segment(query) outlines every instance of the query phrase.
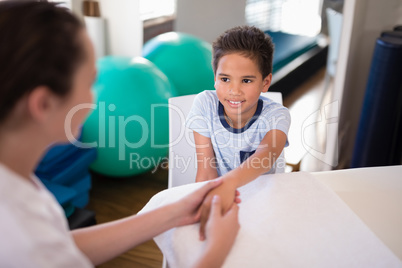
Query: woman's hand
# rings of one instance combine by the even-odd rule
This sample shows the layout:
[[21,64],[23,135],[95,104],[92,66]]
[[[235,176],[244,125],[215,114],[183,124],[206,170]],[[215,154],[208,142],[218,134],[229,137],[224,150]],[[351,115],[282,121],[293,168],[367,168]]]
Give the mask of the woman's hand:
[[215,195],[212,200],[211,208],[208,222],[205,229],[207,237],[206,247],[203,255],[200,260],[196,263],[195,268],[202,267],[221,267],[223,264],[233,245],[240,227],[238,220],[238,206],[234,202],[225,215],[222,212],[221,200],[219,196]]
[[240,201],[239,197],[239,193],[233,185],[227,182],[223,183],[212,190],[206,195],[205,199],[200,208],[201,212],[200,227],[200,240],[205,240],[206,236],[205,235],[205,228],[210,214],[211,204],[212,200],[215,195],[219,196],[221,201],[221,213],[224,214],[232,207],[234,203],[239,203]]
[[201,212],[200,207],[208,193],[213,189],[217,187],[222,184],[222,180],[218,178],[218,179],[211,180],[209,181],[199,189],[181,199],[173,204],[174,208],[173,211],[176,222],[175,226],[181,226],[195,223],[200,220]]
[[222,248],[226,248],[230,249],[233,243],[238,231],[240,227],[238,220],[238,212],[239,208],[236,203],[232,203],[232,205],[226,213],[222,213],[222,207],[221,200],[219,196],[215,195],[212,200],[212,203],[208,222],[206,225],[206,235],[208,236],[207,243],[209,245],[214,244],[218,244]]

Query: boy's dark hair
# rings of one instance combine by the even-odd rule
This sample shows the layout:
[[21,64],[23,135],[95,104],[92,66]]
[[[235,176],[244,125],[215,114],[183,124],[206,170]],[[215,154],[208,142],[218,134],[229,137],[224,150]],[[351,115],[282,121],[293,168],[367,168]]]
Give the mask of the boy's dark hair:
[[79,20],[66,9],[47,2],[27,1],[0,1],[0,122],[4,121],[20,98],[33,90],[37,86],[47,86],[51,91],[60,96],[65,96],[70,92],[76,67],[81,63],[84,58],[83,46],[79,40],[78,33],[84,26]]
[[253,26],[239,26],[228,30],[218,37],[213,44],[213,68],[215,75],[219,61],[225,55],[233,53],[239,53],[256,61],[263,78],[263,79],[272,72],[272,64],[274,48],[274,44],[269,36],[259,29]]

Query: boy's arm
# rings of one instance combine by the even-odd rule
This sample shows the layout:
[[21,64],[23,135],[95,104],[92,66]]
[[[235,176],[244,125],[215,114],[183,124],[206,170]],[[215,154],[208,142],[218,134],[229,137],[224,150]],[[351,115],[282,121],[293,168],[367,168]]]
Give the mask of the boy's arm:
[[279,130],[275,129],[269,131],[262,140],[255,153],[252,155],[237,168],[229,172],[222,177],[227,184],[233,184],[233,187],[237,188],[242,186],[252,181],[258,177],[271,169],[277,159],[280,155],[285,146],[287,137],[285,133]]
[[193,130],[194,135],[194,139],[196,147],[197,161],[197,169],[196,182],[199,182],[214,179],[218,177],[216,166],[217,164],[212,144],[211,139],[200,134]]
[[201,212],[200,238],[201,240],[205,239],[205,225],[208,219],[212,196],[217,195],[221,196],[223,213],[232,205],[235,195],[236,189],[252,181],[264,173],[270,170],[276,160],[280,155],[286,143],[287,136],[284,132],[275,129],[269,131],[265,136],[254,154],[252,155],[238,167],[229,172],[221,177],[223,181],[222,185],[212,190],[206,197],[202,205]]

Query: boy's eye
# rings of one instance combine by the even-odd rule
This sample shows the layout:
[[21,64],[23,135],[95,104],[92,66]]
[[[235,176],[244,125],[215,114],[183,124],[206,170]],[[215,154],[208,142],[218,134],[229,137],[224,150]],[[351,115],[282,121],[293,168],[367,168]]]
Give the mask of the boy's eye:
[[223,77],[220,79],[224,82],[229,82],[229,78]]
[[247,79],[243,79],[243,83],[251,83],[252,81],[253,80]]

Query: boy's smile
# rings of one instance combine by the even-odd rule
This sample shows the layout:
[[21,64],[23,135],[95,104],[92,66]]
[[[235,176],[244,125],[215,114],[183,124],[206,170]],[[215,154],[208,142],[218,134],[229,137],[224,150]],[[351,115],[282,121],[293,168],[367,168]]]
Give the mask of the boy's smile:
[[244,101],[234,101],[228,100],[229,105],[234,108],[240,107],[241,105]]
[[270,74],[264,79],[255,61],[239,53],[233,53],[223,56],[219,61],[215,76],[215,87],[219,100],[224,107],[225,113],[226,115],[233,124],[233,128],[242,128],[252,117],[256,110],[259,97],[261,92],[267,92],[270,85],[272,75]]

